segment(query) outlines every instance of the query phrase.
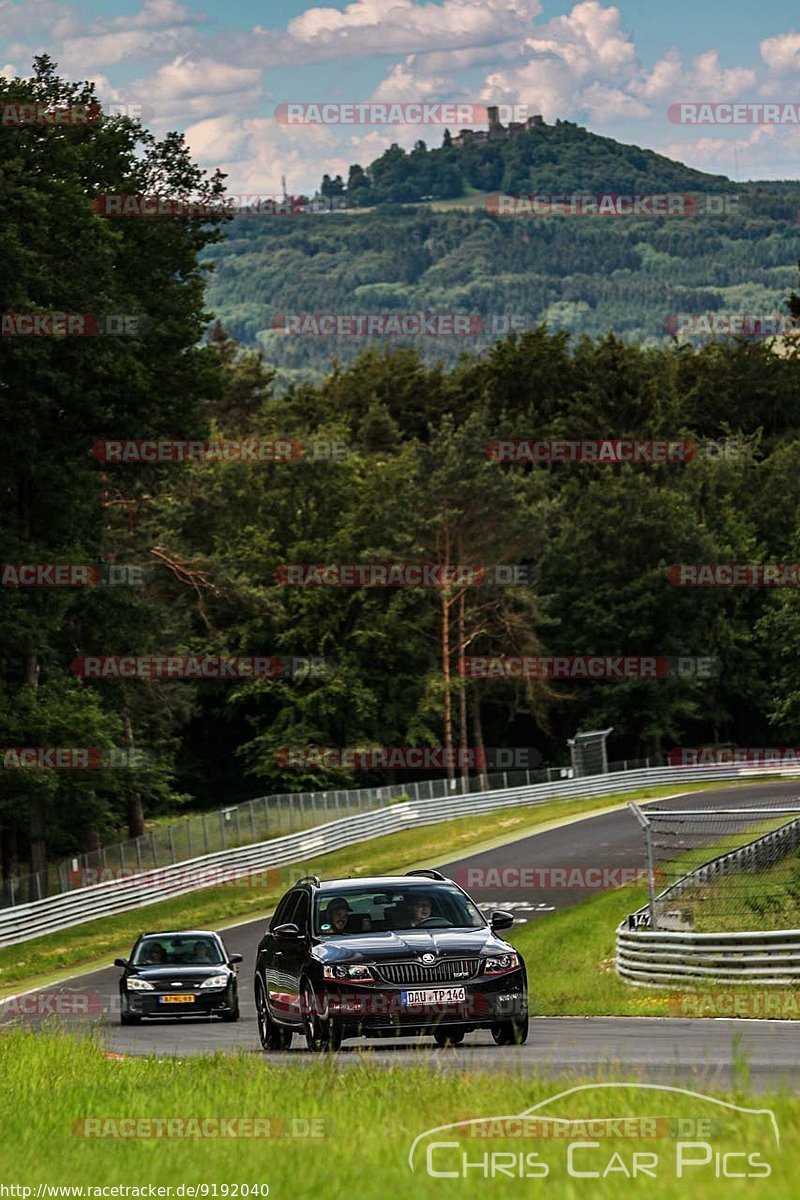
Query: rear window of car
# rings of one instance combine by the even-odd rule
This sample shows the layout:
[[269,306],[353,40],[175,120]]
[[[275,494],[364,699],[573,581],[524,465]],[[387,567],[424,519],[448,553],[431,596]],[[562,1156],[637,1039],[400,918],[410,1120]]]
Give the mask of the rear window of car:
[[219,965],[225,961],[218,942],[214,938],[185,936],[180,935],[175,937],[159,936],[143,939],[138,946],[133,961],[134,965],[168,966],[191,965]]
[[[409,929],[479,928],[485,925],[485,919],[472,901],[454,885],[425,883],[402,884],[385,889],[344,887],[335,891],[318,892],[315,897],[314,927],[317,935],[338,936]],[[344,914],[345,922],[343,929],[335,920],[337,911]]]

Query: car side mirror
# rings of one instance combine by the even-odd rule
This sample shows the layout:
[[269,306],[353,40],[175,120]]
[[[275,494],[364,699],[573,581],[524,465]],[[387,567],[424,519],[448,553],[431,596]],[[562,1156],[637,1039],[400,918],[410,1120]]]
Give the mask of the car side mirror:
[[299,927],[293,923],[285,923],[278,926],[272,931],[279,940],[297,940],[302,936]]
[[113,961],[115,966],[120,968],[127,969],[130,965],[128,960],[123,958],[117,958]]
[[514,915],[508,912],[499,910],[492,912],[490,920],[491,927],[493,931],[498,931],[507,929],[513,926],[514,922]]
[[238,953],[230,955],[229,960],[230,964],[233,965],[244,961],[244,956]]

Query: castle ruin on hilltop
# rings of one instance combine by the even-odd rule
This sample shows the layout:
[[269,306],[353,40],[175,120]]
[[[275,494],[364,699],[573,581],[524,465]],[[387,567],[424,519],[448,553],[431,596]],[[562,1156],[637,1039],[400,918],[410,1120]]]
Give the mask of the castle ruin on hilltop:
[[526,132],[535,127],[545,125],[542,114],[537,114],[528,118],[523,122],[510,122],[507,128],[499,121],[499,106],[488,106],[487,110],[489,125],[488,130],[478,130],[464,129],[452,138],[452,146],[458,146],[510,139],[521,132]]

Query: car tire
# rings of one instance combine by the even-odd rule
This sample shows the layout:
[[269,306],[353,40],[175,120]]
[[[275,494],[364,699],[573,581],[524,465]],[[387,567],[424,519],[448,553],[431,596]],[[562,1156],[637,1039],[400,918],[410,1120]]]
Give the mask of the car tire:
[[237,999],[233,1008],[221,1014],[222,1020],[229,1023],[238,1021],[240,1018],[240,1011],[238,1001]]
[[466,1030],[457,1026],[443,1026],[434,1030],[433,1035],[438,1047],[457,1046],[463,1042]]
[[342,1041],[342,1027],[322,1011],[323,1007],[310,983],[307,979],[301,987],[301,1002],[303,1025],[308,1049],[315,1054],[327,1051],[335,1052],[340,1049]]
[[499,1022],[492,1026],[492,1036],[497,1046],[522,1045],[527,1041],[529,1026],[529,1021],[527,1016],[519,1020],[508,1020]]
[[291,1043],[292,1032],[275,1023],[269,1014],[264,987],[261,980],[257,975],[255,983],[255,999],[259,1036],[262,1048],[267,1051],[280,1051],[288,1049]]
[[138,1025],[142,1019],[141,1015],[131,1013],[123,1009],[120,1013],[120,1024],[126,1026]]

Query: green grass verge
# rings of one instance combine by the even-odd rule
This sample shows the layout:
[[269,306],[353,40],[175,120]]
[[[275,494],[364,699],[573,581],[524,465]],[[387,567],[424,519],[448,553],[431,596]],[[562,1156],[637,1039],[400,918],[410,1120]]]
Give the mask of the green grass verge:
[[621,920],[647,902],[647,888],[627,887],[598,894],[576,906],[530,922],[512,931],[509,940],[519,949],[528,964],[531,1013],[536,1015],[559,1016],[731,1016],[800,1019],[800,990],[724,983],[699,983],[694,990],[683,984],[671,989],[638,988],[623,981],[615,971],[615,931]]
[[[525,1197],[546,1186],[548,1195],[609,1200],[629,1191],[661,1198],[763,1196],[771,1199],[795,1196],[800,1159],[800,1097],[786,1094],[749,1096],[741,1074],[729,1094],[712,1094],[740,1107],[773,1111],[782,1142],[778,1148],[771,1117],[727,1109],[699,1095],[638,1088],[611,1064],[603,1070],[604,1081],[630,1084],[623,1088],[582,1090],[552,1103],[541,1112],[575,1121],[603,1117],[667,1118],[654,1138],[589,1137],[578,1128],[567,1138],[476,1138],[463,1133],[457,1145],[431,1151],[432,1169],[456,1172],[457,1178],[431,1177],[426,1168],[426,1148],[432,1141],[457,1141],[452,1130],[425,1139],[416,1150],[413,1174],[407,1160],[414,1138],[439,1125],[520,1113],[582,1082],[578,1077],[551,1079],[509,1072],[437,1071],[430,1062],[409,1068],[376,1065],[368,1053],[344,1067],[335,1059],[277,1066],[262,1056],[108,1060],[96,1042],[79,1040],[55,1030],[37,1034],[15,1029],[0,1037],[0,1076],[3,1082],[3,1119],[0,1128],[0,1183],[28,1186],[49,1185],[176,1187],[217,1184],[217,1196],[242,1196],[241,1185],[268,1185],[273,1200],[301,1196],[356,1196],[360,1200],[383,1200],[387,1196],[425,1200],[450,1196]],[[285,1135],[247,1139],[108,1136],[121,1118],[179,1119],[259,1118],[262,1130]],[[705,1141],[713,1148],[708,1164],[685,1167],[683,1178],[676,1178],[679,1152],[696,1160],[705,1157],[697,1148],[679,1150],[675,1119],[714,1121],[710,1133],[681,1135],[688,1141]],[[718,1178],[716,1154],[744,1151],[756,1159],[730,1159],[729,1171],[746,1172],[758,1162],[761,1178]],[[654,1177],[627,1178],[635,1154],[647,1153]],[[568,1174],[568,1143],[583,1142],[574,1152],[574,1169],[600,1172],[600,1178],[577,1178]],[[480,1163],[496,1165],[502,1152],[506,1174],[484,1175]],[[99,1122],[88,1129],[107,1136],[79,1136],[86,1120]],[[547,1164],[548,1178],[535,1177],[531,1164]],[[519,1156],[538,1156],[523,1162],[529,1178],[519,1177]],[[285,1136],[311,1129],[318,1137]],[[462,1155],[477,1166],[464,1172]]]
[[774,864],[769,869],[721,877],[703,889],[694,889],[678,899],[677,907],[686,902],[695,907],[695,929],[699,932],[752,931],[800,929],[800,846],[793,852]]

